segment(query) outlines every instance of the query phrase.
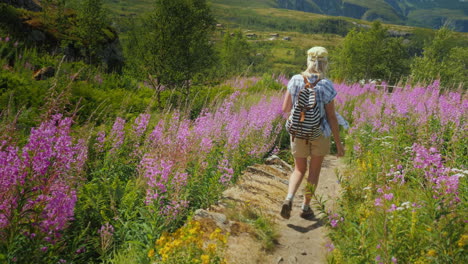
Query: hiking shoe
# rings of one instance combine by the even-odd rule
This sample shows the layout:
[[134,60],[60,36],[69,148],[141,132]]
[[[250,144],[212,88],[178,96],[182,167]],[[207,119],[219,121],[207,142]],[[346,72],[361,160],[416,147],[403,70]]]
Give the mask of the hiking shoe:
[[288,219],[290,218],[290,214],[292,209],[292,201],[290,200],[285,200],[282,205],[281,212],[282,213],[280,213],[283,218]]
[[313,219],[315,216],[313,210],[309,207],[306,209],[301,211],[303,212],[300,213],[300,217],[306,219]]

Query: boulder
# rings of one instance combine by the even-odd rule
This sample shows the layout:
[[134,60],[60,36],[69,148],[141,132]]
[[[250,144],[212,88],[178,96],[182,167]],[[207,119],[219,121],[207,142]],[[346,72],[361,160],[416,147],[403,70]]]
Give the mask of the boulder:
[[55,74],[55,70],[54,68],[49,66],[50,67],[45,67],[38,70],[34,72],[33,77],[36,80],[44,80],[48,78],[53,77]]
[[217,226],[223,229],[225,229],[229,228],[229,224],[230,224],[226,216],[226,215],[220,213],[212,212],[208,211],[204,209],[199,209],[195,211],[194,220],[197,220],[205,218],[211,219],[215,222]]

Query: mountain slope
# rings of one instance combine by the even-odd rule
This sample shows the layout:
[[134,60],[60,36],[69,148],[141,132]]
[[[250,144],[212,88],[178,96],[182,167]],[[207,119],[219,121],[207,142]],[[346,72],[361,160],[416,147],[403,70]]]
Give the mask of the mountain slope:
[[[468,32],[468,2],[460,0],[275,0],[278,8],[282,8],[323,14],[344,16],[372,21],[378,19],[388,23],[421,26],[433,28],[438,28],[447,23],[457,31]],[[215,2],[226,2],[221,0]],[[255,3],[260,1],[251,1]],[[264,0],[260,2],[268,2]]]
[[[334,16],[342,16],[371,21],[376,20],[380,20],[386,23],[412,26],[425,27],[436,29],[448,23],[455,31],[468,32],[468,0],[208,0],[212,5],[223,6],[227,9],[236,8],[270,8],[287,9]],[[148,7],[151,7],[153,0],[104,0],[107,7],[112,10],[112,13],[120,16],[137,15],[143,11],[148,11]],[[14,1],[12,0],[0,0],[0,1]]]

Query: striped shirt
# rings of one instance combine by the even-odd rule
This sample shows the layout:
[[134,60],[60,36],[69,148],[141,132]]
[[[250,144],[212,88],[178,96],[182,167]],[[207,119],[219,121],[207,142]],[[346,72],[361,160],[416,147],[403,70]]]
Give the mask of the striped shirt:
[[[316,86],[316,98],[319,105],[320,112],[321,116],[321,128],[325,137],[330,137],[331,133],[331,129],[327,120],[324,106],[332,101],[336,97],[337,93],[333,86],[333,84],[330,80],[326,79],[321,79]],[[292,97],[292,102],[293,107],[297,99],[300,90],[304,88],[305,84],[302,74],[297,74],[292,77],[287,86],[287,88]],[[342,125],[346,128],[348,128],[348,124],[341,115],[337,114],[338,123]],[[307,78],[311,84],[317,80],[318,76],[317,75],[313,75]]]

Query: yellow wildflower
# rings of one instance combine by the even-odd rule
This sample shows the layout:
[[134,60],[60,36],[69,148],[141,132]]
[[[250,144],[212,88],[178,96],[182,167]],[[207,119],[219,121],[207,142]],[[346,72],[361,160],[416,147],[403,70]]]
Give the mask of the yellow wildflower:
[[210,263],[210,259],[209,255],[204,254],[200,256],[202,257],[201,258],[202,264],[208,264]]
[[179,247],[182,243],[183,242],[179,239],[175,239],[177,240],[174,240],[172,245],[174,246],[172,247]]
[[361,161],[361,162],[360,166],[362,171],[366,171],[366,162],[365,161]]
[[196,242],[196,246],[199,248],[203,248],[203,240],[200,240]]
[[221,229],[217,228],[216,229],[216,230],[211,233],[209,237],[211,239],[209,240],[213,240],[215,239],[219,237],[217,236],[221,233]]
[[217,245],[215,244],[210,243],[207,248],[208,252],[212,253],[216,251],[217,247]]
[[227,235],[220,235],[219,239],[223,244],[227,244]]
[[164,243],[165,245],[165,243],[167,239],[166,234],[164,234],[156,241],[156,245],[158,246],[162,246]]
[[463,247],[465,246],[467,241],[468,241],[468,234],[464,234],[464,236],[463,234],[457,243],[459,247]]
[[433,257],[437,255],[436,251],[434,249],[430,249],[427,253],[428,256]]
[[153,257],[155,253],[154,249],[151,249],[148,253],[148,257],[151,258]]
[[193,227],[195,228],[191,228],[189,231],[189,234],[194,235],[198,232],[197,228]]
[[333,249],[333,255],[337,264],[339,264],[344,263],[344,259],[342,254],[340,250],[336,248],[335,249],[334,251]]

